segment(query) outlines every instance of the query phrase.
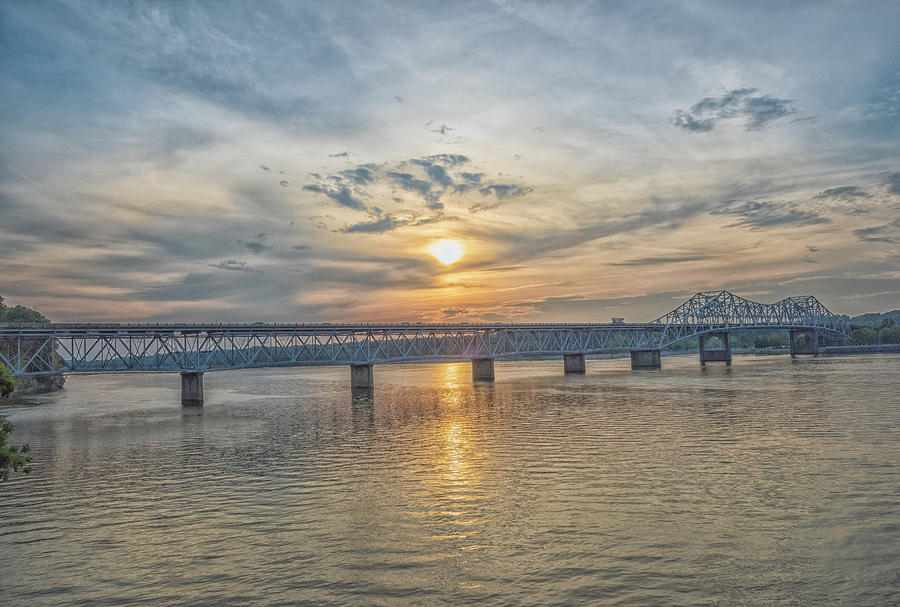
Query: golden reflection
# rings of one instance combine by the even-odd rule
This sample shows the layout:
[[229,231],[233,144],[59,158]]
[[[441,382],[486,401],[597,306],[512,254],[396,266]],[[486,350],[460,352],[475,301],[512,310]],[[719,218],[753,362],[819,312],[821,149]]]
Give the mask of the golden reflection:
[[439,374],[438,383],[441,383],[446,392],[442,395],[441,404],[455,406],[459,404],[461,399],[460,389],[461,387],[461,375],[467,377],[469,375],[461,373],[466,365],[459,363],[445,364],[439,365],[437,370]]

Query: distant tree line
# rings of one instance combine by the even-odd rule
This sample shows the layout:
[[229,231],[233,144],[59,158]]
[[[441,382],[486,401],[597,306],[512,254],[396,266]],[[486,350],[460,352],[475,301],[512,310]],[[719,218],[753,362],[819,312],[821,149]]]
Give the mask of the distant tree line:
[[900,325],[897,325],[893,319],[885,317],[881,321],[880,326],[871,327],[873,326],[856,327],[852,329],[851,335],[848,341],[850,345],[898,344],[900,344]]
[[[786,346],[789,341],[789,335],[784,331],[776,331],[768,333],[761,333],[757,331],[745,330],[736,330],[730,332],[731,347],[745,349],[754,348],[758,349],[779,348]],[[672,345],[667,349],[671,351],[687,351],[699,349],[699,338],[695,336]],[[718,346],[717,342],[707,342],[707,348]]]
[[[859,345],[900,344],[900,326],[892,318],[884,317],[878,326],[858,326],[853,328],[850,336],[840,341],[835,341],[836,337],[825,334],[826,343],[837,345]],[[779,349],[789,345],[789,332],[784,330],[780,331],[766,332],[739,330],[735,330],[730,332],[731,348]],[[699,338],[695,336],[672,345],[667,350],[672,351],[691,351],[699,348]],[[803,335],[798,337],[798,343],[805,343],[807,336]],[[707,347],[717,347],[715,343],[708,343]]]

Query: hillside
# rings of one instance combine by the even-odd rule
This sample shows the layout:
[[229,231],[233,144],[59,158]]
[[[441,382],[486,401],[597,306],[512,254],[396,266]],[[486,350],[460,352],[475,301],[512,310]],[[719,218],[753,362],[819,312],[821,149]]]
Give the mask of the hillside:
[[850,323],[853,325],[876,326],[881,326],[882,322],[885,318],[891,318],[896,324],[900,324],[900,310],[892,310],[892,311],[880,313],[867,313],[850,318]]

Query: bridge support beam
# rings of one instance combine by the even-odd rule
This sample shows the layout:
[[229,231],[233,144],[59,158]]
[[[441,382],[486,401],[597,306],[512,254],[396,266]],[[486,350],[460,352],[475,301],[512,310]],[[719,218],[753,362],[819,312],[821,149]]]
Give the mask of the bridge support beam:
[[631,366],[632,370],[643,369],[661,369],[661,354],[659,349],[649,349],[647,350],[631,350]]
[[[790,350],[791,358],[795,358],[798,355],[811,355],[814,357],[818,357],[818,332],[813,329],[790,329]],[[808,337],[807,343],[803,344],[798,343],[798,338],[804,335]]]
[[373,392],[374,388],[374,381],[373,364],[356,364],[350,366],[351,376],[351,392],[354,394],[363,394]]
[[577,354],[564,354],[564,374],[585,374],[586,370],[585,360],[585,356],[582,352]]
[[[725,331],[716,332],[699,335],[699,353],[701,365],[705,365],[708,362],[725,362],[729,367],[732,363],[732,354],[730,344],[729,332]],[[724,349],[707,349],[706,342],[711,337],[718,337],[723,344]]]
[[494,365],[494,358],[477,358],[472,360],[472,375],[474,383],[482,383],[486,382],[491,383],[495,382]]
[[182,393],[181,398],[182,406],[202,406],[204,402],[203,383],[203,372],[181,372],[181,383]]

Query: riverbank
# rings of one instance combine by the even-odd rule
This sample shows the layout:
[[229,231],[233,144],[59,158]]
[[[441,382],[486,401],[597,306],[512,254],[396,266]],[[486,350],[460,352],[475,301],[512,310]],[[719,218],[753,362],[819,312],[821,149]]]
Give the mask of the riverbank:
[[17,387],[10,396],[13,397],[44,394],[56,391],[62,389],[65,383],[65,376],[61,375],[53,376],[27,377],[16,377]]
[[873,345],[859,345],[837,346],[828,346],[823,348],[822,352],[827,355],[871,354],[886,353],[900,353],[900,344],[875,344]]

